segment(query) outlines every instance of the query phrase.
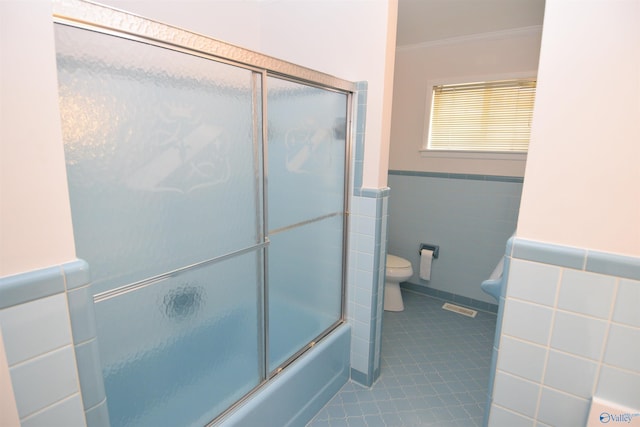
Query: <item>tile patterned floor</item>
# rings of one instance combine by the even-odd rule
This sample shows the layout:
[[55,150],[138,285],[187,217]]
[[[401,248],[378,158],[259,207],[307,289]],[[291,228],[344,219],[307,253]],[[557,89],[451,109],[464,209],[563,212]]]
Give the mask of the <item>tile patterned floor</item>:
[[411,292],[402,292],[406,309],[402,312],[384,312],[383,323],[381,376],[370,389],[349,381],[319,413],[308,423],[306,427],[416,427],[420,426],[457,427],[481,426],[486,398],[492,347],[496,318],[494,314],[479,312],[475,319],[441,309],[443,301]]

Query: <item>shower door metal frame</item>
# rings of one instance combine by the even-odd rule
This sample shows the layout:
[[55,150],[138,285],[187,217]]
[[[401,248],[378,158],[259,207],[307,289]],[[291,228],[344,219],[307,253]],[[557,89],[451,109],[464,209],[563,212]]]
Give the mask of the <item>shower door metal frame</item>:
[[[261,377],[257,386],[211,421],[210,425],[224,417],[290,364],[345,321],[346,300],[349,206],[353,128],[354,94],[357,90],[356,84],[330,75],[179,28],[144,18],[116,9],[82,0],[53,0],[53,19],[55,23],[74,27],[160,47],[251,70],[260,78],[262,116],[261,121],[262,153],[262,233],[256,245],[202,262],[206,264],[214,263],[242,253],[258,250],[263,250],[263,285],[259,291],[262,301],[261,313],[263,326],[261,347],[263,351]],[[347,95],[345,148],[342,253],[341,309],[339,319],[333,324],[273,371],[268,370],[268,262],[269,232],[267,228],[268,145],[267,134],[267,79],[270,76],[322,89],[342,93]],[[132,291],[157,281],[152,279],[123,286],[115,291],[119,293]],[[97,300],[113,297],[112,291],[99,296]],[[171,275],[185,268],[161,275]],[[254,108],[254,124],[258,113]]]
[[[347,95],[347,105],[345,122],[347,131],[345,135],[346,144],[345,151],[343,201],[342,264],[341,305],[339,319],[274,369],[270,371],[268,367],[268,339],[267,343],[267,357],[265,357],[267,380],[271,379],[318,343],[321,339],[329,334],[337,327],[345,321],[346,305],[347,261],[348,247],[349,197],[350,181],[351,147],[354,93],[344,91],[334,87],[328,87],[312,81],[303,81],[298,78],[275,71],[265,70],[265,78],[263,82],[263,88],[265,95],[263,99],[263,113],[266,118],[268,114],[266,94],[268,90],[267,77],[272,77],[312,87],[341,93]],[[270,230],[266,229],[267,236],[265,241],[269,242],[268,235],[275,234],[339,215],[335,213],[331,213],[302,222]],[[264,192],[267,193],[268,181],[268,150],[267,127],[266,121],[263,121],[263,171],[265,175]],[[265,307],[268,307],[268,273],[265,269]],[[267,218],[268,206],[268,197],[264,196],[265,224],[268,224]],[[268,322],[265,322],[265,333],[268,337]],[[322,73],[316,72],[332,79],[337,78]],[[265,268],[269,263],[265,256]],[[355,92],[355,84],[343,81],[352,84]],[[271,58],[275,61],[279,60]],[[305,69],[314,72],[313,70]]]

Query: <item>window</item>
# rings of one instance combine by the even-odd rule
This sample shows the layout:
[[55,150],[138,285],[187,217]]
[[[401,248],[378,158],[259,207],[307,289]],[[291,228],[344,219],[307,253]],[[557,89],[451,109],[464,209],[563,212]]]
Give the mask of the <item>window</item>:
[[476,152],[526,154],[528,148],[536,85],[536,80],[532,78],[505,80],[459,84],[434,85],[431,103],[431,114],[428,138],[427,151],[436,152]]

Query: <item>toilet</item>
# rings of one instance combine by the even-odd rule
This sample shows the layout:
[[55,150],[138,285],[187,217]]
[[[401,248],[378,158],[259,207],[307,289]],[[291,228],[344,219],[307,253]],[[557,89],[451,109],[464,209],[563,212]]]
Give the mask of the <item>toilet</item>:
[[504,284],[504,271],[505,257],[502,257],[494,269],[490,277],[486,280],[481,283],[481,289],[486,293],[490,295],[499,303],[503,288]]
[[400,283],[409,279],[413,274],[412,266],[409,260],[393,255],[388,254],[386,258],[386,272],[385,279],[384,302],[384,310],[389,311],[404,311],[404,306],[400,289]]

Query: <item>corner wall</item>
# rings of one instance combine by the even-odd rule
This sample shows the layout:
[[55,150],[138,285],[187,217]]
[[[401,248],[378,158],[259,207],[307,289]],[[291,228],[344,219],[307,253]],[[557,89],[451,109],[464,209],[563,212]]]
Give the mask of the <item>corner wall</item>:
[[0,62],[2,69],[0,76],[1,91],[0,104],[0,208],[0,277],[62,263],[75,259],[75,254],[59,115],[51,2],[44,0],[23,2],[19,1],[0,2]]
[[547,0],[534,118],[518,227],[518,237],[633,256],[640,256],[640,150],[640,27],[640,3],[634,0],[610,1],[598,0],[582,3]]
[[352,187],[354,192],[349,195],[350,200],[349,215],[349,229],[346,295],[346,317],[352,326],[351,347],[351,379],[365,386],[371,386],[379,376],[381,360],[381,339],[386,261],[388,210],[389,189],[368,189],[363,187],[363,168],[368,89],[367,82],[358,82],[357,87],[355,129],[353,152]]
[[[600,397],[640,412],[640,319],[637,306],[640,299],[640,170],[640,121],[640,17],[640,3],[634,0],[575,2],[547,0],[531,142],[524,182],[520,214],[507,285],[498,356],[488,426],[585,425],[592,397]],[[597,412],[593,421],[599,423]]]

